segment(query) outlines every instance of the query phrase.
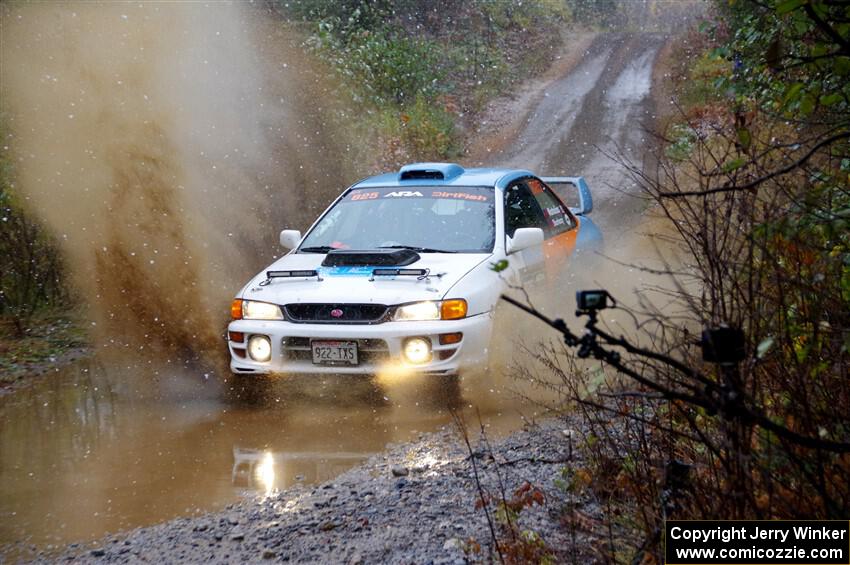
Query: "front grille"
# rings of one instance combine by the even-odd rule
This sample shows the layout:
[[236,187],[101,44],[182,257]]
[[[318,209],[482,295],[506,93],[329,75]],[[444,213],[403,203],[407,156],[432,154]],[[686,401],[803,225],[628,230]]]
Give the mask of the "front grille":
[[[377,364],[388,360],[390,356],[388,346],[385,340],[379,339],[349,339],[345,338],[331,339],[322,338],[322,341],[328,340],[333,341],[358,341],[358,359],[360,364]],[[311,337],[284,337],[281,344],[284,359],[292,361],[312,361]]]
[[299,303],[285,305],[284,310],[289,321],[296,323],[323,323],[346,324],[374,324],[386,321],[388,306],[377,304],[344,304],[322,303]]

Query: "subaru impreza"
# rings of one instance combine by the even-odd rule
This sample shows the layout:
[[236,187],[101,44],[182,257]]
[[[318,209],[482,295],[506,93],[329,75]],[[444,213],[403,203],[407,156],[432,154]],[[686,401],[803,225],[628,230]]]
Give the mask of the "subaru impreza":
[[[448,163],[417,163],[403,167],[397,172],[367,178],[346,189],[303,235],[297,230],[282,230],[279,243],[290,251],[249,281],[233,300],[227,336],[233,374],[377,373],[389,367],[436,375],[456,375],[468,369],[486,365],[499,295],[510,285],[531,285],[555,280],[575,257],[576,250],[598,248],[603,238],[588,216],[592,209],[591,194],[583,177],[540,178],[525,169],[467,168]],[[569,208],[563,201],[574,197],[578,205]]]

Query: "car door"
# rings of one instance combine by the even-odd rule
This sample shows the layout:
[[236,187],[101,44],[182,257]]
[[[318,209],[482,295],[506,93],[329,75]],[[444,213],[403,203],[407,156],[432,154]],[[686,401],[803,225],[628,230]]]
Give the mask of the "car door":
[[575,249],[579,225],[579,221],[560,200],[548,186],[538,179],[529,179],[526,183],[542,212],[544,219],[544,243],[543,247],[545,263],[545,269],[548,280],[553,281],[565,270],[568,259]]
[[[505,232],[506,237],[512,237],[516,229],[530,227],[543,229],[545,234],[546,224],[543,212],[526,181],[518,181],[509,185],[505,191],[504,204]],[[543,246],[537,246],[520,251],[509,256],[509,262],[517,274],[521,284],[530,284],[545,281],[546,273],[546,264]]]

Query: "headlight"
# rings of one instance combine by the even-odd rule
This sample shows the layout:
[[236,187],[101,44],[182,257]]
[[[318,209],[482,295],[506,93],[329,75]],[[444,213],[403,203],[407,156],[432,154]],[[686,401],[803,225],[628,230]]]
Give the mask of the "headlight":
[[241,300],[241,316],[236,319],[236,313],[235,303],[232,309],[232,314],[235,319],[262,320],[283,320],[284,318],[281,310],[279,306],[274,304],[264,302],[245,300]]
[[404,305],[397,308],[394,319],[398,321],[415,321],[436,320],[440,319],[440,309],[439,302],[427,301],[425,302],[420,302]]
[[452,299],[443,301],[426,301],[413,303],[400,306],[397,308],[393,319],[396,321],[411,321],[448,320],[464,318],[467,313],[467,302],[462,299]]

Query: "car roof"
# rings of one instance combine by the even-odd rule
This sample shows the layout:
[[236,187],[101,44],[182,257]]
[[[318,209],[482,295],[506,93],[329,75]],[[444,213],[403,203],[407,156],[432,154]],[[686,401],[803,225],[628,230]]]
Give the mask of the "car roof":
[[534,175],[530,171],[521,169],[501,168],[479,168],[465,169],[459,165],[452,163],[416,163],[407,165],[395,172],[382,174],[364,179],[355,184],[350,188],[367,188],[415,186],[480,186],[504,188],[507,184],[516,179]]

